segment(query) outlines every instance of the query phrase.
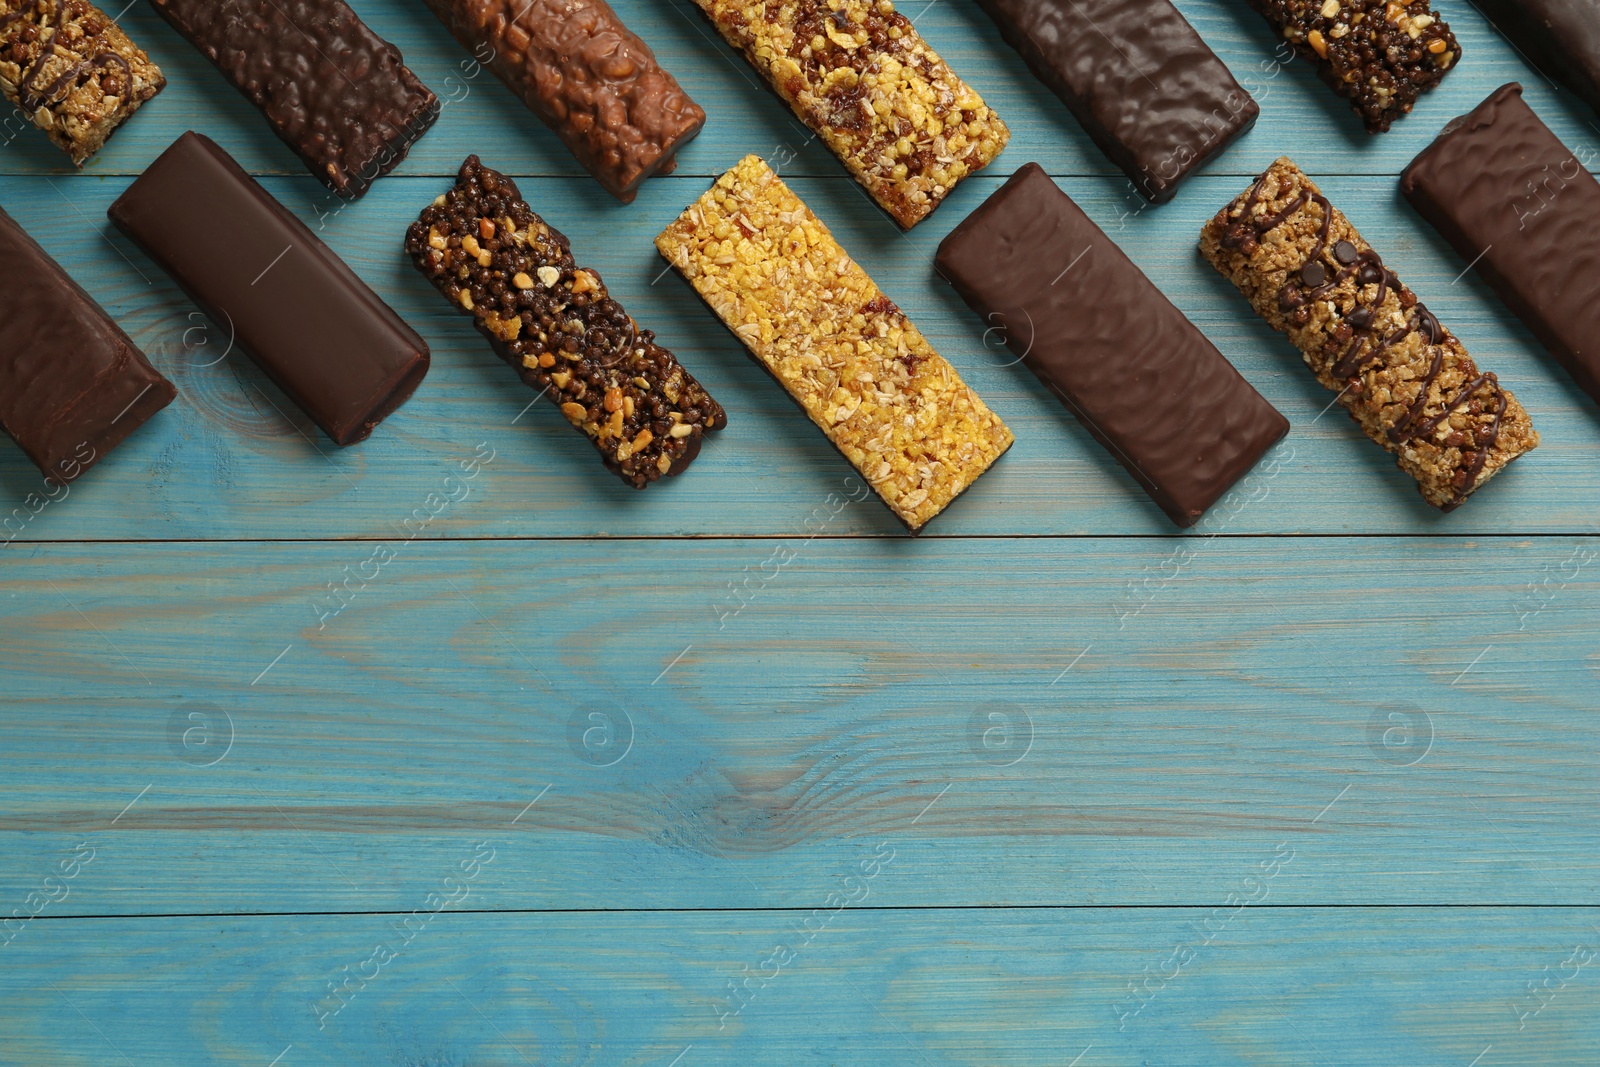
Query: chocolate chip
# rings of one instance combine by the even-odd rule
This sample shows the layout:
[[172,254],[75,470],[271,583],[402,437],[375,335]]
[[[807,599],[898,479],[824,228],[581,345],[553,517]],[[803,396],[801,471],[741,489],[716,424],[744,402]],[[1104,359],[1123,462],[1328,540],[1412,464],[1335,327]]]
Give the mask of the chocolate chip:
[[1361,330],[1369,329],[1375,320],[1375,313],[1373,308],[1363,306],[1354,309],[1344,318],[1354,329]]
[[1355,246],[1348,241],[1342,240],[1336,243],[1333,249],[1334,258],[1341,264],[1349,265],[1355,262],[1359,254]]
[[1322,286],[1327,280],[1328,273],[1326,267],[1321,262],[1313,262],[1307,264],[1301,271],[1302,282],[1309,287],[1314,288]]

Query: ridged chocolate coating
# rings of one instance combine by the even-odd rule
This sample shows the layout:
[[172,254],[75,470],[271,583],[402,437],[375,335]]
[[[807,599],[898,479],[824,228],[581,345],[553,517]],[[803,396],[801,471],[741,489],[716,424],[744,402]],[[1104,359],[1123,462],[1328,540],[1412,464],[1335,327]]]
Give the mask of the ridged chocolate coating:
[[481,59],[488,49],[487,65],[561,140],[596,180],[625,204],[634,200],[639,182],[653,174],[671,172],[675,152],[697,134],[707,118],[640,38],[631,32],[604,0],[425,0],[461,44]]
[[1596,299],[1595,279],[1600,278],[1600,184],[1523,101],[1521,85],[1513,83],[1500,88],[1469,114],[1455,120],[1405,171],[1400,182],[1407,199],[1483,277],[1587,393],[1600,401],[1600,300]]
[[1259,116],[1259,107],[1169,0],[978,0],[980,4],[1039,79],[1063,101],[1103,152],[1126,173],[1143,197],[1159,203],[1172,199],[1180,182],[1251,127]]
[[176,396],[173,385],[155,370],[126,334],[9,215],[0,209],[0,424],[42,473],[60,483],[72,481]]
[[1044,172],[1036,163],[1027,163],[940,244],[935,267],[989,326],[1003,329],[1008,347],[1049,387],[1179,526],[1191,526],[1289,430],[1289,424]]
[[1530,63],[1577,94],[1600,112],[1600,0],[1474,0],[1475,6],[1505,34]]
[[174,28],[209,59],[267,119],[276,134],[301,157],[311,172],[342,197],[362,196],[374,180],[392,170],[439,115],[440,101],[404,66],[400,51],[370,30],[343,0],[151,0],[153,6]]

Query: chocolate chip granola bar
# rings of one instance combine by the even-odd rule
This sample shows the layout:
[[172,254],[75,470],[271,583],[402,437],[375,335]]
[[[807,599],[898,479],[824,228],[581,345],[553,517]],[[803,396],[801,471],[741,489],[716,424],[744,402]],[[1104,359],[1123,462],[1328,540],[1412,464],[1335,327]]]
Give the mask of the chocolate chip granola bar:
[[1459,340],[1427,310],[1302,171],[1290,159],[1280,157],[1260,179],[1207,223],[1199,241],[1202,255],[1245,294],[1258,314],[1297,345],[1306,363],[1373,441],[1396,454],[1398,465],[1417,480],[1423,498],[1448,512],[1510,462],[1539,444],[1527,412],[1492,372],[1481,372]]
[[912,532],[919,532],[1012,445],[1013,435],[835,240],[830,232],[760,158],[751,154],[724,175],[657,237],[655,245],[784,388]]
[[84,0],[0,0],[0,90],[81,167],[128,117],[166,85],[163,74],[105,13]]
[[407,231],[405,247],[416,266],[450,302],[473,316],[476,327],[528,385],[555,403],[570,423],[587,435],[608,468],[637,489],[664,475],[681,473],[698,454],[705,433],[726,426],[726,413],[668,351],[655,343],[653,331],[642,330],[609,293],[595,270],[576,267],[567,238],[532,211],[511,179],[487,167],[474,154],[462,163],[455,186],[428,206]]

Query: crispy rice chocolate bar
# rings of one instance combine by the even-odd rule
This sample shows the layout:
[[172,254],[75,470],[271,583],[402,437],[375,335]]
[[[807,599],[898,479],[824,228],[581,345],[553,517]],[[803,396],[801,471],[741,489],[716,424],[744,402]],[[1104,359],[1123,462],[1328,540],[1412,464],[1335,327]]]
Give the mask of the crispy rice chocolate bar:
[[805,123],[837,155],[878,204],[906,229],[931,213],[958,182],[992,161],[1006,145],[1010,131],[978,95],[925,43],[911,23],[884,0],[695,0],[707,17]]
[[623,203],[633,202],[640,182],[652,175],[672,172],[676,152],[700,131],[707,117],[658,61],[646,43],[630,31],[605,0],[424,0],[462,45],[475,53],[560,139],[596,180]]
[[1428,0],[1247,0],[1301,56],[1314,64],[1319,78],[1341,96],[1348,98],[1370,133],[1386,132],[1395,119],[1411,111],[1420,94],[1434,87],[1460,59],[1461,47],[1447,24],[1433,13]]
[[724,411],[649,330],[640,330],[593,270],[576,266],[566,237],[546,223],[523,201],[513,181],[469,156],[461,167],[455,186],[428,206],[407,231],[405,246],[415,265],[443,295],[472,318],[498,355],[517,370],[523,381],[556,404],[568,421],[590,439],[608,468],[637,489],[664,475],[681,473],[699,453],[705,433],[727,425]]
[[920,531],[1012,445],[1013,435],[831,236],[828,230],[758,156],[750,155],[725,174],[656,238],[658,249],[785,389],[914,534]]
[[0,90],[81,167],[128,117],[166,85],[161,71],[105,13],[84,0],[0,0]]
[[1299,347],[1307,364],[1372,439],[1397,455],[1398,465],[1417,480],[1422,496],[1431,504],[1448,512],[1514,459],[1535,447],[1539,439],[1526,411],[1492,373],[1480,371],[1459,340],[1439,323],[1302,171],[1282,157],[1262,177],[1205,225],[1199,242],[1202,255],[1245,294],[1259,315]]

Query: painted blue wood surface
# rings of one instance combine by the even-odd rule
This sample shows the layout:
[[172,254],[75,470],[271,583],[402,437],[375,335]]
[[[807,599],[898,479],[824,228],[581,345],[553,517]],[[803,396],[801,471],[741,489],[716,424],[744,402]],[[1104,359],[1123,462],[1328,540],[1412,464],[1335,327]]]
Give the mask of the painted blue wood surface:
[[[1600,734],[1600,413],[1397,195],[1394,177],[1443,124],[1510,79],[1583,159],[1600,154],[1596,116],[1529,70],[1466,2],[1437,0],[1465,44],[1465,62],[1391,134],[1372,139],[1302,65],[1273,63],[1274,38],[1241,0],[1179,0],[1185,13],[1263,105],[1259,126],[1164,207],[1146,209],[968,0],[908,5],[922,32],[1013,126],[1007,153],[907,236],[878,212],[682,0],[620,0],[615,4],[710,113],[706,132],[630,206],[615,205],[496,81],[463,68],[464,53],[415,0],[357,0],[356,7],[449,103],[397,174],[342,212],[213,70],[140,2],[123,19],[172,82],[80,175],[34,130],[0,138],[0,201],[111,311],[179,387],[180,397],[58,503],[29,514],[38,475],[8,446],[0,473],[0,887],[0,928],[0,1064],[834,1064],[1557,1065],[1600,1063]],[[1197,530],[1180,536],[1051,398],[998,351],[929,265],[937,241],[1018,165],[1040,161],[1295,425],[1286,443]],[[649,239],[746,151],[788,158],[783,174],[1019,436],[1013,452],[916,541],[873,500],[849,502],[846,466],[657,258]],[[1528,406],[1545,442],[1456,513],[1443,517],[1336,411],[1297,358],[1192,251],[1199,225],[1280,152],[1305,165],[1407,281]],[[729,407],[733,422],[684,477],[639,494],[623,487],[524,389],[402,260],[399,235],[469,151],[517,176],[527,197]],[[104,223],[104,207],[185,127],[211,134],[326,238],[434,347],[424,388],[360,447],[336,451],[260,374],[216,333],[153,265]]]

